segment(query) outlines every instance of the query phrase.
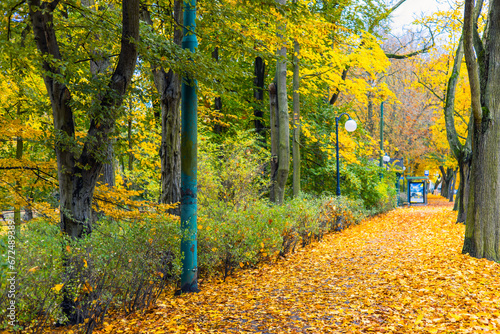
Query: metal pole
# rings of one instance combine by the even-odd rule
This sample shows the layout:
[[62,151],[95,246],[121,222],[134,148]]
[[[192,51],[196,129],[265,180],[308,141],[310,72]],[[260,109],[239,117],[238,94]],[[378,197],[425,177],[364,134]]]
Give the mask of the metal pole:
[[381,103],[380,116],[380,152],[381,150],[380,157],[380,167],[383,167],[383,154],[384,156],[383,149],[383,131],[384,121],[383,117],[384,117],[383,113],[384,109],[383,108],[384,102]]
[[[181,288],[180,292],[199,292],[197,282],[197,176],[197,92],[196,94],[197,82],[192,78],[188,77],[184,77],[182,82],[181,125],[181,208],[181,228],[182,232],[181,251],[183,255],[181,281]],[[189,49],[193,54],[198,44],[195,32],[196,6],[196,0],[184,0],[184,24],[182,46],[183,49]]]
[[396,186],[397,205],[398,207],[401,206],[400,189],[400,179],[401,175],[398,171],[396,174],[397,177]]
[[336,170],[337,184],[336,195],[339,196],[341,195],[340,187],[339,160],[339,142],[338,144],[339,139],[338,132],[338,127],[339,117],[338,117],[335,118],[336,124],[336,166],[337,172]]

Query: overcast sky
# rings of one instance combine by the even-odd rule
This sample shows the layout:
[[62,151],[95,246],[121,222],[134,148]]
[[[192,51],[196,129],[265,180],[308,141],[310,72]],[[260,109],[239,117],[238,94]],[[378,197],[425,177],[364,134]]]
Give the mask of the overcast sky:
[[449,5],[444,3],[439,4],[437,0],[407,0],[395,10],[391,16],[393,21],[392,27],[394,31],[400,29],[405,25],[409,26],[415,19],[421,17],[421,13],[425,13],[426,15],[430,15],[435,12],[440,8],[445,9],[449,7]]

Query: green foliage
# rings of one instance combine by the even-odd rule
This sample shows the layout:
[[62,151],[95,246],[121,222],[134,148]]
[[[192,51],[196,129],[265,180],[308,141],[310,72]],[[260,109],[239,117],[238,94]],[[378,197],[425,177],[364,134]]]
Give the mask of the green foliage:
[[374,214],[386,211],[392,209],[396,206],[396,186],[395,188],[396,178],[395,173],[386,170],[379,167],[377,161],[365,161],[360,165],[353,164],[348,166],[342,174],[343,176],[342,180],[343,194],[350,198],[360,198],[363,202],[364,206]]
[[238,132],[234,137],[226,137],[218,144],[214,139],[202,135],[199,152],[198,177],[198,201],[201,210],[205,210],[208,218],[220,211],[225,211],[246,205],[254,199],[259,198],[266,189],[265,171],[266,165],[269,160],[269,154],[257,144],[257,140],[254,134],[247,132]]
[[[268,158],[256,143],[256,139],[250,134],[237,131],[234,137],[226,136],[218,143],[203,136],[199,156],[198,201],[199,205],[198,218],[198,260],[201,275],[221,274],[224,278],[240,267],[254,266],[261,261],[266,261],[292,252],[298,247],[303,247],[320,238],[329,231],[340,231],[359,222],[369,215],[384,211],[393,207],[395,195],[391,174],[365,160],[365,165],[350,165],[342,172],[344,196],[340,197],[302,195],[287,201],[284,205],[274,206],[267,199],[267,186],[264,175]],[[317,168],[307,174],[317,173],[319,193],[327,189],[334,190],[335,182],[327,183],[328,179],[335,181],[333,176],[332,164],[328,162],[325,168]]]
[[[396,177],[394,172],[385,170],[379,166],[378,152],[371,150],[373,142],[362,124],[358,124],[358,129],[354,132],[348,134],[348,139],[353,141],[354,150],[350,147],[343,147],[342,134],[342,124],[346,117],[344,116],[339,123],[340,186],[342,195],[352,199],[361,199],[364,206],[373,214],[389,210],[395,207],[396,189],[395,190]],[[324,106],[319,106],[316,111],[305,116],[309,131],[303,131],[301,142],[303,146],[301,176],[303,178],[302,187],[305,192],[317,195],[336,193],[337,184],[336,175],[337,171],[336,164],[335,139],[335,117],[345,112],[354,117],[354,113],[348,105],[333,110]]]
[[[17,257],[16,265],[17,277],[16,305],[19,324],[23,328],[35,331],[65,320],[61,305],[64,296],[76,302],[80,315],[91,320],[84,324],[86,330],[91,330],[104,316],[111,305],[121,307],[129,312],[141,308],[149,306],[167,286],[176,284],[180,273],[180,232],[178,220],[166,215],[163,220],[127,221],[118,222],[112,221],[99,222],[91,236],[81,240],[69,240],[62,236],[59,227],[42,220],[27,224],[17,239],[16,249]],[[4,309],[8,302],[6,280],[1,280],[0,308]],[[7,328],[7,319],[0,315],[0,328]],[[5,262],[3,251],[0,262]],[[3,236],[0,244],[6,243]],[[5,269],[2,265],[2,277]]]
[[[21,233],[16,235],[16,257],[15,270],[18,274],[16,276],[16,313],[18,322],[21,327],[30,327],[35,330],[48,324],[47,320],[61,318],[62,314],[58,306],[62,300],[60,295],[51,290],[56,285],[64,282],[62,275],[62,239],[58,227],[44,222],[27,225],[23,229]],[[0,287],[0,308],[5,309],[9,300],[7,293],[8,286],[6,281],[2,279]],[[0,315],[0,328],[6,328],[8,319]],[[2,267],[2,277],[6,276],[7,267]],[[7,252],[2,252],[2,263],[7,256]],[[2,243],[7,241],[7,236],[2,236]]]
[[212,214],[210,218],[200,217],[198,240],[199,264],[202,275],[220,274],[225,278],[237,268],[241,267],[254,266],[259,262],[274,259],[280,256],[285,256],[299,247],[303,247],[322,238],[325,233],[333,231],[340,231],[359,222],[368,215],[361,200],[354,201],[344,197],[336,198],[312,198],[308,196],[301,196],[291,200],[280,206],[271,205],[267,200],[254,200],[247,205],[223,212],[219,211],[219,215]]

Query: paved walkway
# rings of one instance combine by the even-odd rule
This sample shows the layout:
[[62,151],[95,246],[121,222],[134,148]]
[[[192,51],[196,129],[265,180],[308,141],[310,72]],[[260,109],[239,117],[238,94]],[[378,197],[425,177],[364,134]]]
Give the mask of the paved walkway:
[[455,224],[455,214],[447,202],[434,200],[427,206],[398,209],[373,218],[343,232],[327,236],[323,241],[309,246],[277,263],[266,265],[256,270],[245,270],[224,282],[201,282],[201,293],[166,298],[159,301],[157,308],[107,323],[100,333],[118,332],[153,333],[483,333],[500,333],[500,265],[483,260],[477,260],[461,254],[464,226]]

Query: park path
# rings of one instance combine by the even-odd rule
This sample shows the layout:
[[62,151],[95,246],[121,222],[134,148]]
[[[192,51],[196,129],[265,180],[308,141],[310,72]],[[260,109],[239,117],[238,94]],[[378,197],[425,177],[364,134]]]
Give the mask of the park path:
[[98,333],[352,333],[500,333],[500,265],[483,260],[479,260],[461,254],[464,226],[455,223],[455,214],[447,202],[431,198],[429,206],[402,208],[372,218],[341,233],[332,234],[276,263],[266,264],[256,270],[243,270],[224,282],[213,281],[201,282],[201,292],[174,297],[170,295],[160,300],[155,308],[127,316],[107,320]]

